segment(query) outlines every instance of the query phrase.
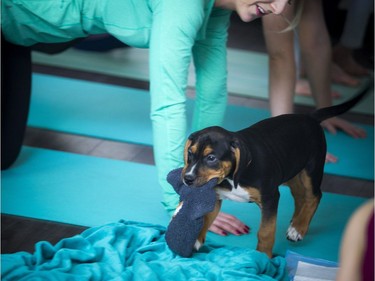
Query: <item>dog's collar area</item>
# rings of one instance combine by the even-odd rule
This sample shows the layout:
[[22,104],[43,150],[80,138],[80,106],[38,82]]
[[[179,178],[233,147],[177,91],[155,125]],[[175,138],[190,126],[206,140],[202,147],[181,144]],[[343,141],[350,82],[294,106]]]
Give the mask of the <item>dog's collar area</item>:
[[234,187],[235,189],[233,182],[234,181],[228,178],[226,178],[219,184],[218,185],[219,187],[223,189],[227,189],[229,191],[233,189]]

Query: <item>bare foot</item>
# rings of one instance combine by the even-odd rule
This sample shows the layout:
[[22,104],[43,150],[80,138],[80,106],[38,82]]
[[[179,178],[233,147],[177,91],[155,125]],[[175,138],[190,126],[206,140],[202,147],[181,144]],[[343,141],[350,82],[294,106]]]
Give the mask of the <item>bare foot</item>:
[[[337,117],[333,117],[324,121],[321,123],[323,127],[324,128],[329,132],[332,134],[336,134],[337,130],[341,130],[350,136],[354,138],[365,138],[367,134],[365,130],[341,118]],[[327,153],[325,162],[328,163],[336,163],[339,159],[331,153]]]
[[[312,94],[310,86],[308,81],[304,79],[298,79],[296,83],[295,89],[295,93],[300,96],[312,96]],[[341,94],[338,92],[334,90],[331,91],[332,98],[336,99],[341,97]]]
[[339,84],[342,84],[346,86],[355,87],[359,85],[360,81],[359,79],[352,76],[347,73],[336,64],[334,63],[332,63],[331,72],[331,78],[332,82]]
[[367,69],[356,62],[352,54],[352,50],[343,46],[338,44],[333,48],[332,55],[333,61],[344,71],[348,74],[351,75],[359,77],[367,76],[370,73]]
[[[337,84],[341,84],[345,86],[354,87],[358,86],[360,84],[360,80],[344,71],[341,67],[332,61],[331,66],[331,80],[332,82]],[[311,91],[309,85],[305,86],[296,86],[301,87],[301,89],[297,88],[300,90],[295,92],[303,96],[309,96],[311,95]],[[306,79],[306,75],[303,68],[301,68],[299,76]],[[308,82],[304,82],[302,83],[306,83]]]

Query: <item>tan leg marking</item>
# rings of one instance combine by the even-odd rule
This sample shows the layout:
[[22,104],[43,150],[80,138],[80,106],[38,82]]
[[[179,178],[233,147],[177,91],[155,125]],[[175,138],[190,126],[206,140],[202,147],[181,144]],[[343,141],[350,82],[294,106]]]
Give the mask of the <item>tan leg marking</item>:
[[197,250],[204,244],[208,230],[211,225],[216,218],[218,214],[220,211],[222,203],[222,200],[217,200],[215,204],[215,207],[213,211],[205,215],[204,220],[204,224],[202,230],[199,235],[198,237],[194,248]]
[[261,194],[258,188],[249,187],[245,187],[249,195],[250,201],[256,203],[261,209]]
[[290,188],[292,195],[294,199],[295,208],[294,213],[292,218],[292,222],[298,216],[305,202],[305,189],[302,182],[300,178],[300,173],[286,183]]
[[266,253],[271,259],[272,255],[272,251],[275,240],[276,224],[276,216],[274,216],[264,221],[263,218],[258,232],[258,241],[257,250]]
[[287,236],[289,240],[295,241],[302,240],[304,236],[307,232],[311,221],[314,215],[320,201],[320,198],[313,194],[313,187],[311,182],[311,178],[307,174],[305,170],[304,170],[289,182],[291,190],[295,200],[295,206],[296,208],[292,220],[291,224],[287,232]]

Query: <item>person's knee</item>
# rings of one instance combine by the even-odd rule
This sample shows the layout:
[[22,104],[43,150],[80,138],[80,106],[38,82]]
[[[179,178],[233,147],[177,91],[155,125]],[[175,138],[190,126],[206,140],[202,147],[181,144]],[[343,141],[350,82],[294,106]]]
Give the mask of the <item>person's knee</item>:
[[20,148],[17,150],[10,151],[9,149],[4,151],[2,148],[1,159],[1,170],[6,170],[10,168],[18,158],[20,152]]
[[18,157],[21,149],[26,128],[30,102],[31,90],[31,53],[30,48],[12,44],[3,39],[1,54],[3,58],[1,62],[2,69],[1,76],[2,80],[1,91],[1,133],[2,137],[1,146],[1,170],[10,168]]

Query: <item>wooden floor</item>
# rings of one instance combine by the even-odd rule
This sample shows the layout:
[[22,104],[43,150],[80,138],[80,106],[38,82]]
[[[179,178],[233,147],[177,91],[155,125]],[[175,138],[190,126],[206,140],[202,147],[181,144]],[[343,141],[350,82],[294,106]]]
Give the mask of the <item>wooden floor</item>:
[[[97,138],[61,133],[29,127],[26,132],[25,145],[64,151],[101,157],[124,160],[154,165],[153,152],[151,147],[106,140]],[[1,228],[1,253],[10,253],[20,251],[33,251],[35,242],[45,240],[54,243],[65,237],[69,237],[82,231],[84,227],[6,215],[2,215]],[[256,22],[246,26],[235,19],[230,29],[229,47],[247,49],[261,52],[265,51],[260,22]],[[322,189],[327,192],[372,198],[374,194],[374,186],[372,181],[361,180],[331,175],[325,175],[323,180]],[[97,74],[38,65],[34,65],[34,72],[46,73],[95,81],[144,89],[148,89],[148,83],[140,81],[126,79]],[[268,103],[264,101],[230,95],[229,103],[261,108],[268,108]],[[343,117],[348,120],[368,124],[373,124],[373,116],[357,114],[348,114]],[[295,108],[297,112],[309,112],[312,108],[299,106]],[[192,89],[188,94],[193,95]]]

